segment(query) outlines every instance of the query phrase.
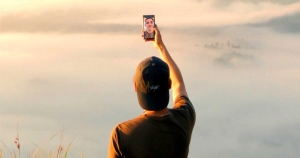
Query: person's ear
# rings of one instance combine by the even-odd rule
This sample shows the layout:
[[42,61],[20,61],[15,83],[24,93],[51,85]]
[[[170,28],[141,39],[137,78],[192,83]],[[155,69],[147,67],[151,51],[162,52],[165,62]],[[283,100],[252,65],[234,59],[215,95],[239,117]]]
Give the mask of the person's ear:
[[134,80],[134,91],[137,92],[136,82]]
[[171,89],[172,81],[173,80],[169,79],[169,89]]

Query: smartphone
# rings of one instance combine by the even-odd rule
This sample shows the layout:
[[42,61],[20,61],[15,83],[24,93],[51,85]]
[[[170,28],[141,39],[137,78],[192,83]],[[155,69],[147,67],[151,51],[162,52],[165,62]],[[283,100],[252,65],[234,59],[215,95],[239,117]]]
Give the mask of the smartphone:
[[153,15],[143,15],[143,27],[144,39],[147,40],[154,40],[155,38],[155,32],[153,28],[154,28],[155,24],[155,16]]

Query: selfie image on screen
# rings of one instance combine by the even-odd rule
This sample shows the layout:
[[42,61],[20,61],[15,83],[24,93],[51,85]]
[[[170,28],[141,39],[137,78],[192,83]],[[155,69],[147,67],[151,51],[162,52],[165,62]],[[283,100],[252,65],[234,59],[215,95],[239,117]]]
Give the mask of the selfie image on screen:
[[154,39],[155,37],[154,26],[155,22],[154,15],[145,15],[143,16],[144,22],[143,20],[144,26],[143,26],[144,28],[144,39]]

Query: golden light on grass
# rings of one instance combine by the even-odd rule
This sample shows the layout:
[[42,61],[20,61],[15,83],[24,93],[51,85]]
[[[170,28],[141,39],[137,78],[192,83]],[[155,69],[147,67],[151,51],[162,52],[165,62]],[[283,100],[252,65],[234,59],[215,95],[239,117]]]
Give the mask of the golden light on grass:
[[[75,140],[76,136],[71,138],[68,142],[69,142],[67,146],[65,148],[63,145],[63,137],[64,131],[63,129],[57,134],[56,134],[49,139],[46,143],[47,144],[55,137],[59,134],[60,138],[60,140],[59,144],[57,148],[54,148],[49,151],[46,151],[46,147],[44,145],[41,147],[35,144],[32,144],[36,147],[33,150],[28,153],[27,158],[67,158],[68,155]],[[15,139],[14,143],[16,144],[17,150],[18,151],[15,150],[11,151],[5,143],[1,140],[0,141],[3,145],[2,149],[1,147],[0,150],[0,158],[4,158],[5,155],[4,152],[6,150],[8,151],[12,158],[21,158],[20,145],[19,130],[17,126],[17,136]],[[82,151],[79,156],[81,158],[83,158],[84,155]]]

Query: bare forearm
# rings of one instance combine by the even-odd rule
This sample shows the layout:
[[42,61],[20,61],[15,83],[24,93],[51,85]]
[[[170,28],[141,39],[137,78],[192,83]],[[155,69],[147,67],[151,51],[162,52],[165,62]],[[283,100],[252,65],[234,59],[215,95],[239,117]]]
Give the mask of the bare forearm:
[[178,67],[172,58],[162,40],[162,38],[159,30],[157,26],[158,25],[155,25],[154,29],[156,36],[155,34],[154,46],[159,50],[162,60],[168,64],[170,71],[170,78],[172,82],[171,89],[172,89],[173,97],[173,101],[175,101],[176,97],[180,95],[184,95],[188,98],[187,94],[182,76],[180,71]]
[[159,50],[162,60],[164,60],[168,65],[170,69],[170,76],[172,83],[172,88],[171,86],[173,93],[173,101],[179,95],[183,95],[187,96],[187,94],[184,83],[183,78],[181,74],[180,70],[177,65],[172,58],[168,51],[166,47],[162,42],[157,48]]

